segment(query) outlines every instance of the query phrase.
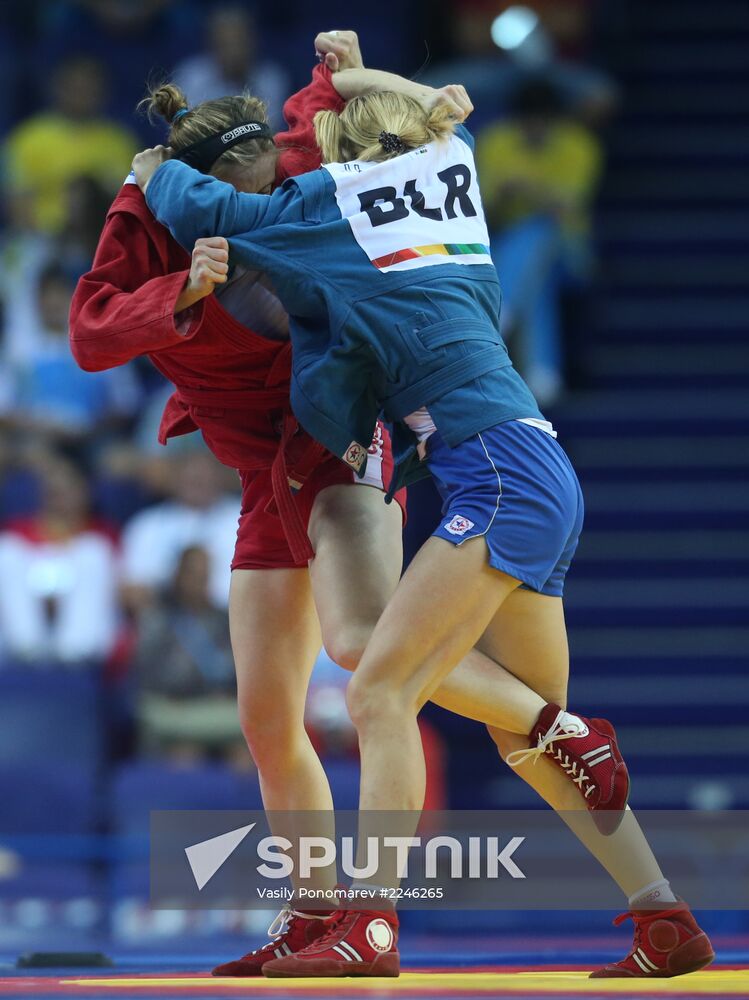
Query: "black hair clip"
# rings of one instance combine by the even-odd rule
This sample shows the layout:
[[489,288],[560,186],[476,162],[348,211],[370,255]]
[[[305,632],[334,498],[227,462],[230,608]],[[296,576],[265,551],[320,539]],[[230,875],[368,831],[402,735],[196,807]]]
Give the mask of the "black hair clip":
[[383,130],[379,135],[379,141],[386,153],[400,153],[404,151],[405,147],[401,138],[396,134]]

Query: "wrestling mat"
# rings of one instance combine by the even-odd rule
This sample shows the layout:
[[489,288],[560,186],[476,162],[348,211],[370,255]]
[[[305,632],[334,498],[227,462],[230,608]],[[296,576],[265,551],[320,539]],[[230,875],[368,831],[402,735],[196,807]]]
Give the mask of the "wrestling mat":
[[221,979],[187,973],[171,974],[126,974],[27,976],[0,979],[0,997],[108,997],[193,997],[200,1000],[216,997],[240,996],[254,998],[362,998],[437,998],[441,1000],[498,997],[669,997],[749,997],[749,967],[720,967],[673,979],[653,980],[590,980],[587,970],[567,967],[555,970],[524,967],[478,968],[472,969],[421,969],[405,971],[399,979],[366,979],[271,980]]

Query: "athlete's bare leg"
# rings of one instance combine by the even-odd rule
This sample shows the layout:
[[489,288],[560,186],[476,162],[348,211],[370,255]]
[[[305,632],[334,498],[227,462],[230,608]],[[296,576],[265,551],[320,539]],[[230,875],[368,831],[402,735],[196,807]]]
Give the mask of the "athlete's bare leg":
[[274,569],[270,570],[235,570],[232,574],[229,611],[232,646],[236,665],[240,722],[251,753],[259,771],[260,783],[266,810],[327,808],[330,802],[329,787],[319,760],[309,741],[303,726],[305,701],[310,674],[320,646],[319,629],[312,599],[308,575],[305,569]]
[[[460,569],[441,551],[436,552],[433,563],[416,566],[418,575],[408,572],[396,598],[383,617],[384,632],[376,633],[366,653],[351,692],[352,711],[359,723],[362,752],[362,809],[420,808],[423,795],[423,758],[417,731],[411,722],[438,676],[455,656],[455,649],[472,641],[466,620],[475,618],[474,609],[489,619],[473,650],[468,651],[456,669],[445,676],[430,698],[447,708],[489,724],[489,731],[503,755],[527,745],[527,734],[544,704],[549,701],[566,706],[569,657],[562,600],[518,589],[516,581],[488,567],[484,545],[473,545],[472,560],[462,559]],[[520,767],[517,772],[555,809],[628,896],[664,877],[636,820],[630,810],[613,836],[601,835],[576,790],[548,760]],[[373,673],[362,696],[355,686],[370,661]],[[492,725],[492,719],[509,716],[513,732]],[[394,760],[382,765],[383,747],[394,748]],[[373,746],[374,768],[367,768],[366,742]],[[435,538],[424,547],[444,548],[450,545]],[[468,552],[470,546],[448,547],[454,552]],[[412,774],[403,774],[415,761]],[[395,677],[382,676],[391,668]],[[387,705],[380,716],[377,708]]]
[[354,670],[384,609],[397,587],[402,567],[402,511],[397,503],[385,504],[381,490],[365,485],[337,485],[328,487],[316,497],[309,523],[309,536],[316,554],[310,565],[310,575],[325,648],[333,661],[349,670]]
[[[317,555],[310,565],[314,596],[327,652],[335,662],[349,670],[355,669],[381,615],[398,584],[402,562],[402,513],[396,502],[386,506],[381,491],[372,487],[341,485],[328,487],[316,498],[309,524],[309,534]],[[471,650],[432,695],[432,701],[456,713],[493,726],[511,726],[517,717],[517,698],[524,698],[525,686],[490,658],[479,651]]]
[[[416,716],[444,679],[481,637],[505,599],[520,585],[518,581],[489,567],[484,539],[455,546],[439,538],[430,538],[414,558],[378,623],[348,688],[349,709],[359,735],[362,764],[360,809],[365,810],[421,810],[424,796],[424,761]],[[520,733],[529,733],[546,702],[515,677],[513,729]]]
[[[562,600],[519,589],[506,600],[478,643],[478,648],[502,666],[499,670],[519,676],[547,701],[566,707],[569,658]],[[553,808],[617,883],[627,896],[631,896],[646,886],[663,878],[661,870],[633,813],[629,810],[615,833],[605,837],[598,829],[578,792],[558,769],[543,756],[534,765],[527,762],[514,770]],[[528,745],[522,736],[489,726],[489,731],[502,756]]]
[[[273,569],[269,570],[233,570],[229,609],[232,644],[236,667],[240,721],[250,751],[257,766],[264,807],[269,812],[285,812],[303,815],[308,809],[331,814],[333,806],[329,784],[320,760],[304,728],[304,710],[310,675],[320,648],[320,631],[312,597],[309,575],[306,569]],[[318,869],[314,878],[304,882],[308,888],[332,889],[336,882],[335,871]],[[284,817],[284,828],[274,822],[274,833],[295,839],[303,830],[291,825],[293,817]],[[325,819],[315,819],[315,832],[326,834]]]
[[[529,687],[541,697],[536,706],[551,701],[566,707],[569,656],[562,600],[515,588],[506,599],[475,646],[431,695],[432,701],[456,713],[485,723],[502,756],[526,745],[526,735],[535,720],[522,715]],[[309,568],[332,659],[353,670],[385,605],[396,588],[401,560],[401,513],[396,504],[384,505],[381,492],[369,487],[333,486],[319,494],[310,524],[310,533],[318,556]],[[633,814],[629,812],[614,836],[601,835],[576,790],[550,762],[542,758],[536,765],[526,764],[517,771],[557,811],[628,896],[663,875]],[[515,724],[515,733],[500,727]],[[519,711],[525,723],[516,723]]]

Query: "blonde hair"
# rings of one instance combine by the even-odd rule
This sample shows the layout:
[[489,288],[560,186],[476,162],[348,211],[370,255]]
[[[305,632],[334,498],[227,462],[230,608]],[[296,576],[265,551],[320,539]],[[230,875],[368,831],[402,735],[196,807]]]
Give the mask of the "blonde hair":
[[[148,113],[149,120],[159,117],[169,124],[168,144],[176,155],[191,145],[209,137],[227,131],[244,122],[251,121],[267,123],[267,108],[264,102],[248,94],[230,96],[209,100],[190,108],[184,93],[174,83],[166,83],[150,89],[148,96],[138,105]],[[252,166],[261,155],[276,150],[273,139],[269,136],[239,143],[224,152],[212,166],[236,165],[245,167]]]
[[444,105],[427,112],[416,99],[396,92],[379,92],[351,99],[340,114],[330,111],[319,111],[314,118],[314,127],[323,162],[345,162],[356,159],[367,161],[383,161],[435,140],[448,137],[454,131],[455,123]]

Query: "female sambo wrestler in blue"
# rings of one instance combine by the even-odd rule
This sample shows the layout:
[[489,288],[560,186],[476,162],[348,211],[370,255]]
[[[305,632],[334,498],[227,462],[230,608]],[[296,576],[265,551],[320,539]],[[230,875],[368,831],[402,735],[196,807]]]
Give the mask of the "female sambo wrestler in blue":
[[[560,809],[588,808],[602,833],[624,838],[619,848],[639,862],[648,854],[640,832],[626,806],[630,781],[610,723],[565,712],[568,654],[562,603],[563,582],[579,538],[584,504],[573,468],[508,356],[497,327],[501,292],[491,259],[469,133],[439,109],[430,113],[405,94],[381,93],[354,99],[340,115],[321,111],[314,122],[326,167],[288,181],[269,197],[242,193],[167,157],[161,148],[137,156],[134,167],[151,209],[187,249],[201,236],[229,236],[232,259],[265,272],[290,315],[293,348],[292,407],[309,434],[362,474],[378,414],[393,423],[397,470],[391,491],[430,472],[444,501],[442,522],[410,565],[376,627],[348,689],[348,704],[361,742],[361,810],[421,810],[424,796],[424,758],[416,720],[419,710],[474,645],[494,660],[507,718],[493,736],[509,765],[524,768],[544,761],[547,799]],[[343,910],[331,918],[330,932],[302,951],[266,964],[263,971],[270,976],[397,975],[396,917],[388,912]],[[643,953],[599,972],[608,975],[673,975],[706,965],[713,953],[684,904],[678,905],[662,875],[646,863],[651,879],[643,891],[657,885],[658,920],[669,925],[668,947],[657,950],[638,929],[636,946]],[[653,909],[637,910],[638,892],[631,899],[635,921],[653,922]],[[394,883],[379,874],[378,887]]]

